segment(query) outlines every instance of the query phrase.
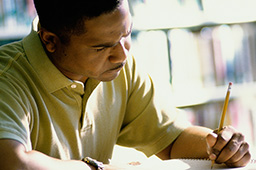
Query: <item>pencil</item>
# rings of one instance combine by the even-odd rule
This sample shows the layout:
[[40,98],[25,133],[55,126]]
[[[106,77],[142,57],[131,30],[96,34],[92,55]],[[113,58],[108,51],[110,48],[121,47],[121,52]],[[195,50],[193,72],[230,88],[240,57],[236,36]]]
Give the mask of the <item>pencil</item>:
[[[232,83],[233,82],[229,82],[228,88],[225,99],[224,104],[222,111],[221,117],[217,133],[218,133],[222,130],[225,118],[225,117],[227,110],[229,99],[231,89]],[[215,162],[213,159],[211,166],[211,170],[212,169]]]

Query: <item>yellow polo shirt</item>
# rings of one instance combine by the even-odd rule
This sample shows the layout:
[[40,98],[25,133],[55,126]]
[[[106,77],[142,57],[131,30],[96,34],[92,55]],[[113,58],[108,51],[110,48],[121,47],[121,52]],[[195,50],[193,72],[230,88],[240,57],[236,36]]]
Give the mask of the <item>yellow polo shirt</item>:
[[81,159],[82,157],[89,156],[105,163],[111,158],[114,145],[117,144],[135,148],[150,156],[160,151],[173,141],[189,124],[189,123],[179,117],[179,113],[172,105],[171,99],[164,99],[159,96],[150,78],[146,75],[142,75],[138,73],[134,58],[129,56],[127,63],[119,75],[115,80],[108,82],[100,82],[96,80],[89,79],[85,86],[81,82],[73,81],[64,76],[53,64],[46,55],[38,35],[35,27],[30,34],[21,41],[10,44],[0,47],[0,139],[6,138],[16,140],[20,142],[25,146],[27,150],[37,150],[51,156],[65,160],[72,159]]

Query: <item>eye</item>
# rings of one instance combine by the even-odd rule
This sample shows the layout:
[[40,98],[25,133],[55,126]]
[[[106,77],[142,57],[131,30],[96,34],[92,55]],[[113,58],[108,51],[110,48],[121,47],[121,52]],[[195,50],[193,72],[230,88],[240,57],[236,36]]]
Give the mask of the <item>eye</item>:
[[104,48],[100,48],[94,49],[96,52],[100,52],[106,49],[107,48],[102,47]]
[[101,48],[95,48],[94,51],[99,52],[103,51],[107,48],[103,47]]

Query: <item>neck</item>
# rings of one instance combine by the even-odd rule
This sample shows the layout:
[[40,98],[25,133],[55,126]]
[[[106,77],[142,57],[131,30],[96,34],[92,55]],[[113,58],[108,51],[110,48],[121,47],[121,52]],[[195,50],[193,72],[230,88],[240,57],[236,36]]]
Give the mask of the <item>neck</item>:
[[72,80],[80,81],[81,82],[85,84],[86,80],[87,82],[88,77],[87,77],[73,73],[66,69],[60,65],[58,63],[55,59],[54,61],[54,58],[51,53],[47,52],[47,55],[51,61],[55,66],[63,75]]

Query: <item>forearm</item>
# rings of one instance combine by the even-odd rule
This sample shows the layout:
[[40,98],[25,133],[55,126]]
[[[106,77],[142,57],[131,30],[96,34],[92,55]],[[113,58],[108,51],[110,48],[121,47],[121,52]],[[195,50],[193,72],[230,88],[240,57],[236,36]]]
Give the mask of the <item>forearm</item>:
[[78,170],[91,170],[91,168],[85,163],[81,161],[73,160],[61,160],[53,158],[36,151],[32,151],[25,153],[23,162],[25,162],[26,168],[26,169],[31,170],[73,170],[73,169]]
[[173,144],[171,149],[170,156],[172,158],[208,158],[207,150],[206,137],[208,134],[212,132],[212,130],[207,128],[195,126],[193,126],[184,130],[181,134],[176,140]]
[[85,163],[81,161],[71,160],[69,160],[65,161],[48,156],[40,152],[36,151],[31,151],[27,152],[22,144],[16,141],[12,140],[0,140],[0,151],[1,149],[0,158],[0,165],[1,169],[16,170],[16,169],[31,170],[74,170],[72,169],[79,170],[91,170],[91,168]]

